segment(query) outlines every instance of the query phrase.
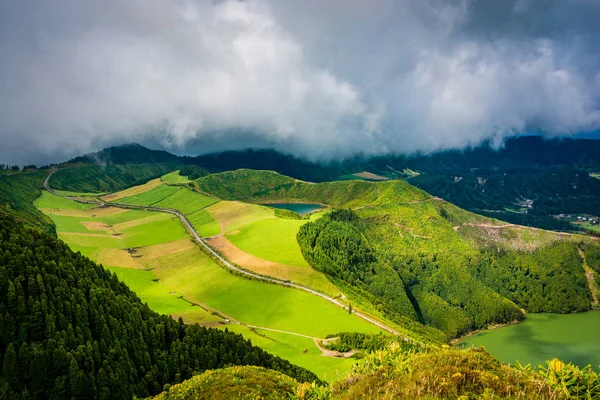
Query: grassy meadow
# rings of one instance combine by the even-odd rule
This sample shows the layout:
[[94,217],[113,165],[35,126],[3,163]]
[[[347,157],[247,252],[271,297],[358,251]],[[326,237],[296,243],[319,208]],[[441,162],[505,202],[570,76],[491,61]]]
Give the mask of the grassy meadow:
[[300,248],[296,240],[296,235],[299,229],[308,220],[296,220],[277,218],[273,209],[269,207],[253,204],[226,201],[222,201],[206,210],[222,225],[225,236],[239,249],[260,258],[274,262],[293,266],[310,267],[301,254]]
[[173,185],[184,184],[190,182],[190,180],[185,176],[179,175],[179,170],[177,170],[164,175],[160,178],[161,181],[166,184]]
[[164,176],[160,179],[156,179],[146,184],[130,188],[120,192],[103,197],[107,201],[115,201],[126,204],[152,206],[176,209],[186,216],[194,228],[201,236],[206,237],[218,235],[221,231],[219,224],[213,218],[205,209],[209,206],[218,202],[219,200],[213,197],[209,197],[184,187],[170,186],[162,184],[161,180],[168,176],[167,181],[172,181],[172,175],[182,177],[174,172]]
[[329,357],[323,356],[321,351],[315,345],[313,339],[270,331],[269,330],[253,329],[243,325],[227,325],[227,330],[238,333],[251,340],[253,344],[259,346],[270,353],[275,354],[297,365],[301,366],[310,370],[317,374],[320,378],[331,382],[344,377],[346,372],[350,370],[357,360],[352,358],[347,358]]
[[[218,265],[192,242],[179,220],[170,214],[84,205],[45,192],[36,203],[56,224],[59,237],[75,251],[80,251],[112,271],[156,311],[183,318],[188,322],[199,322],[206,325],[218,326],[223,317],[244,323],[314,337],[324,338],[328,334],[344,331],[379,332],[378,328],[318,297],[305,292],[234,275]],[[228,324],[268,351],[315,371],[323,378],[334,379],[333,373],[342,373],[351,367],[353,360],[323,357],[312,339],[290,334],[267,331],[261,336],[240,325]],[[209,212],[203,209],[190,213],[194,225],[217,231],[221,229]],[[124,198],[118,201],[144,202],[158,199],[166,193],[163,185],[132,196],[135,200]],[[267,215],[273,220],[272,209],[251,205],[250,220]],[[230,225],[244,233],[243,216],[230,219]],[[184,197],[174,199],[174,205],[183,202]],[[298,224],[303,221],[281,220]],[[212,199],[200,194],[198,199]],[[298,229],[290,224],[287,229]]]

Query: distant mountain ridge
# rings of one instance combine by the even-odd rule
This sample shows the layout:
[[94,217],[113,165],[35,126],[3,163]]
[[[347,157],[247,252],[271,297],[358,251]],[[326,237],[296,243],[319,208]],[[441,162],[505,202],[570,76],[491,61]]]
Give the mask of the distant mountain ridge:
[[271,149],[255,148],[217,152],[194,156],[178,156],[162,150],[151,150],[137,143],[133,143],[111,147],[71,159],[64,164],[102,164],[171,163],[196,164],[215,172],[240,169],[273,170],[281,174],[308,181],[325,181],[335,179],[341,175],[360,172],[366,169],[386,175],[396,176],[402,168],[409,168],[431,173],[456,172],[466,172],[475,169],[493,170],[500,168],[517,168],[558,166],[591,169],[600,169],[600,140],[588,139],[559,139],[547,140],[537,136],[509,138],[501,148],[495,149],[488,143],[462,150],[449,150],[429,153],[391,154],[370,157],[358,155],[347,159],[319,163],[310,161]]
[[159,163],[180,162],[180,157],[162,150],[153,150],[136,143],[131,143],[122,145],[109,147],[97,152],[89,153],[69,160],[66,164],[76,164],[80,163],[85,164],[130,164],[153,163]]
[[[204,154],[194,157],[178,156],[162,151],[150,150],[136,144],[113,147],[71,160],[68,165],[83,163],[88,165],[161,164],[174,171],[182,165],[197,165],[213,173],[240,169],[271,170],[284,175],[309,182],[323,182],[342,179],[360,179],[354,174],[366,171],[393,179],[407,179],[415,186],[468,210],[514,223],[556,230],[577,230],[577,227],[567,221],[556,219],[554,215],[579,213],[600,216],[600,180],[589,175],[600,171],[600,140],[586,139],[558,139],[548,140],[534,136],[509,138],[501,149],[495,149],[488,143],[463,150],[450,150],[427,154],[366,156],[358,156],[344,160],[316,163],[270,149],[251,149]],[[139,177],[124,177],[113,182],[113,176],[106,177],[98,170],[99,177],[95,190],[115,189],[138,181]],[[83,189],[66,179],[62,188]],[[157,175],[148,171],[141,176],[146,178]],[[86,190],[94,189],[93,185],[87,185]]]

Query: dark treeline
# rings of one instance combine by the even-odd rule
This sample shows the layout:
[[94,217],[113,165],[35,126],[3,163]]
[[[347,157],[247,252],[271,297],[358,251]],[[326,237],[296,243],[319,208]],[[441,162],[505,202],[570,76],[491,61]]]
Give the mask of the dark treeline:
[[20,167],[18,165],[8,166],[10,165],[0,164],[0,171],[9,171],[18,172],[20,171]]
[[61,241],[39,231],[27,228],[10,216],[0,215],[0,399],[130,399],[135,396],[143,397],[160,392],[164,385],[179,382],[196,372],[232,365],[256,365],[278,370],[301,381],[317,380],[314,374],[267,353],[243,339],[241,335],[184,324],[154,312],[112,274],[79,253],[74,253]]
[[[411,183],[460,207],[510,222],[539,227],[544,229],[567,230],[576,230],[574,226],[563,220],[555,219],[552,215],[586,213],[600,216],[600,179],[593,178],[585,171],[577,168],[560,166],[538,167],[530,167],[480,168],[475,171],[458,171],[444,174],[438,173],[426,174],[410,179]],[[532,207],[526,208],[524,213],[511,212],[505,209],[519,210],[523,207],[519,205],[526,199],[533,201]]]
[[103,165],[126,164],[166,163],[181,163],[180,157],[164,151],[156,150],[152,150],[135,143],[125,145],[110,147],[94,153],[90,153],[70,160],[68,163],[73,164],[94,164]]
[[336,337],[336,340],[327,344],[326,347],[329,349],[342,352],[347,352],[351,350],[363,350],[369,353],[378,350],[382,350],[389,346],[392,342],[398,342],[401,346],[405,350],[414,349],[418,347],[410,342],[398,341],[399,337],[381,334],[369,334],[354,332],[342,332],[334,335],[328,335],[328,337]]
[[180,176],[184,176],[191,180],[194,180],[207,175],[210,173],[205,169],[203,168],[193,164],[183,166],[180,170],[179,173]]

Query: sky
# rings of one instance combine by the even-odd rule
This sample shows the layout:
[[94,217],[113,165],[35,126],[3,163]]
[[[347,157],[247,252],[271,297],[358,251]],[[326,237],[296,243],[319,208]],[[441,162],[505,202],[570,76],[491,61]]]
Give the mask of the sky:
[[506,137],[534,131],[548,137],[585,135],[600,129],[600,0],[222,0],[24,0],[0,2],[0,163],[44,163],[61,160],[110,145],[135,141],[185,154],[249,147],[270,147],[314,160],[394,152],[432,151],[472,146],[488,139],[499,146]]

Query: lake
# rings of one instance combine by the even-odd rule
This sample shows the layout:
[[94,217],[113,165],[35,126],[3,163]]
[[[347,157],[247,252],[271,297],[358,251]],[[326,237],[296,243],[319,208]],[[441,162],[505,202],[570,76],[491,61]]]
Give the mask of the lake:
[[290,210],[295,212],[300,215],[304,215],[320,209],[325,208],[319,204],[307,203],[276,203],[272,204],[262,204],[268,206],[274,208]]
[[584,313],[563,315],[557,314],[527,314],[525,322],[518,324],[479,333],[464,339],[459,343],[469,346],[483,346],[493,355],[501,361],[513,364],[518,360],[524,365],[530,362],[535,368],[539,364],[546,365],[544,361],[556,358],[582,366],[590,364],[597,370],[600,365],[600,311],[592,311]]

